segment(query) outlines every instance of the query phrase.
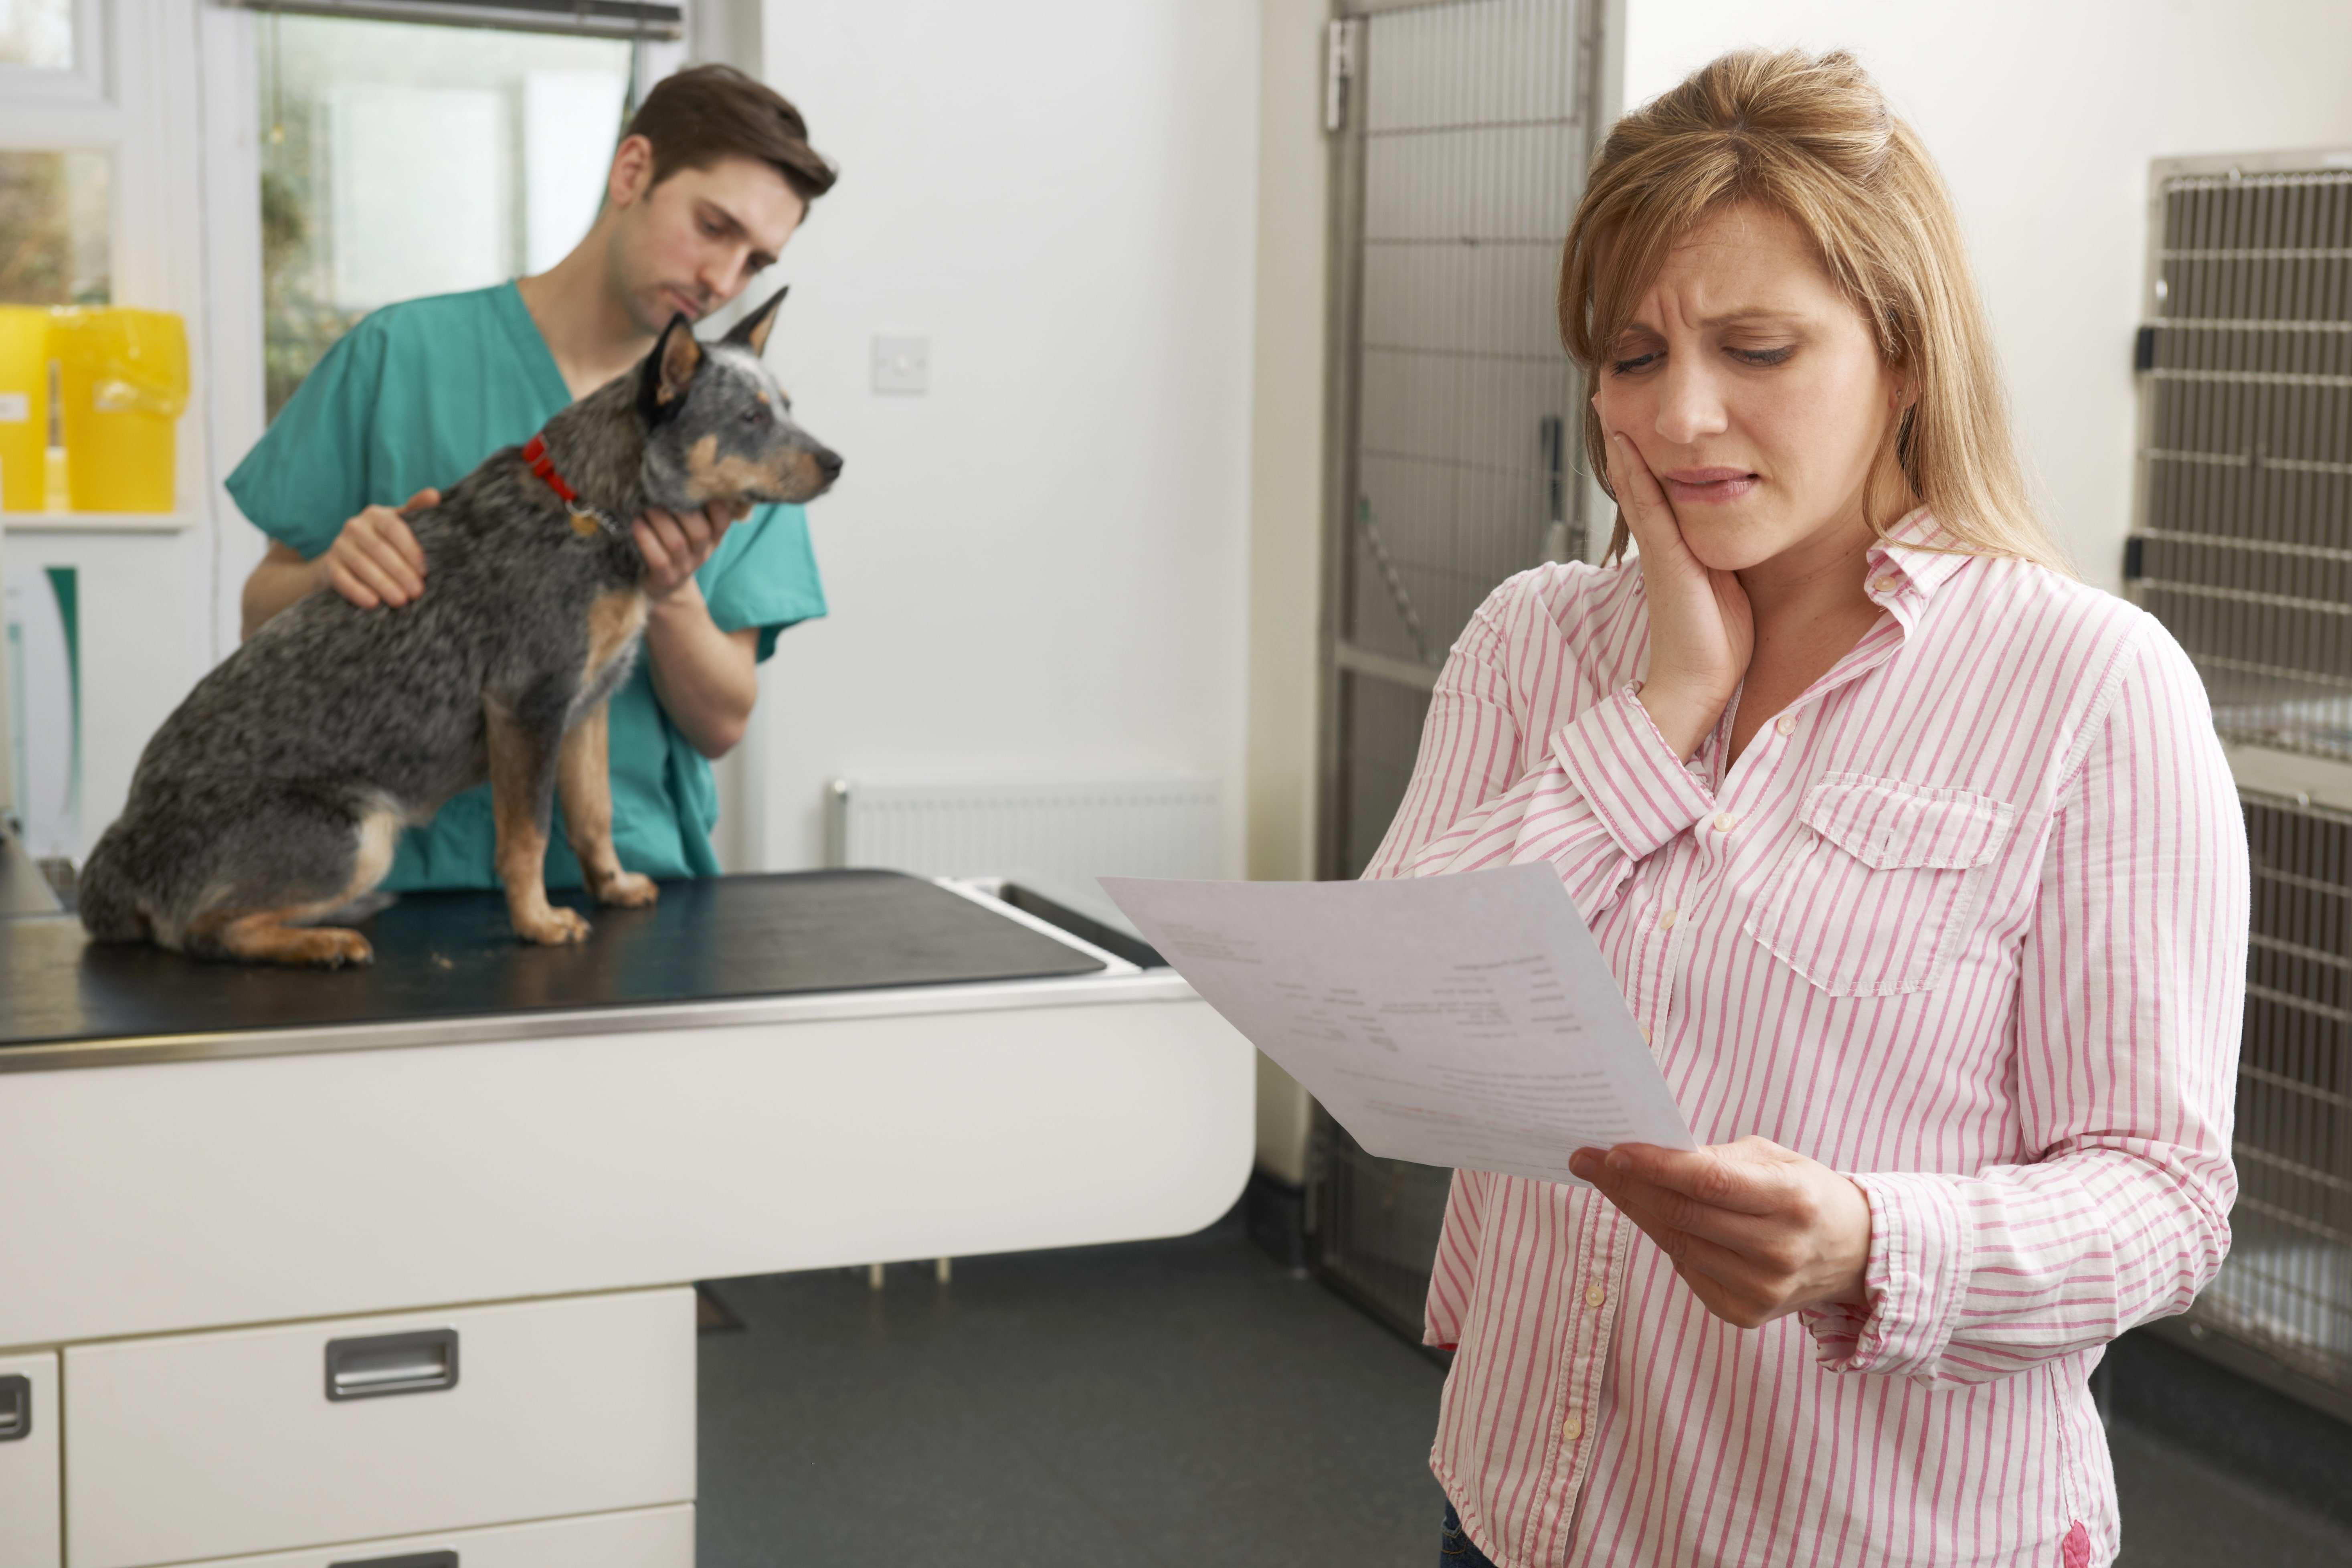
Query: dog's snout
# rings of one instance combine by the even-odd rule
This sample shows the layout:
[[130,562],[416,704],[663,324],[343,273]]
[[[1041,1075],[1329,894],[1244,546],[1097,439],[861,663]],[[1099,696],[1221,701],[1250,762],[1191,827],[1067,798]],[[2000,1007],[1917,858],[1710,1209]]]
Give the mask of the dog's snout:
[[820,448],[814,457],[817,467],[828,483],[836,479],[843,467],[843,458],[836,453],[827,448]]

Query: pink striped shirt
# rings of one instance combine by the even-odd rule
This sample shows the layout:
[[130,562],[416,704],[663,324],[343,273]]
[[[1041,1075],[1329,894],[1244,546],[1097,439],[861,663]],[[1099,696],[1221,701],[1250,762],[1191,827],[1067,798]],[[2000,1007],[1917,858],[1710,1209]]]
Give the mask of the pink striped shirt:
[[2086,1381],[2106,1342],[2133,1324],[2185,1310],[2224,1257],[2236,1179],[2229,1151],[2250,897],[2243,826],[2198,676],[2162,628],[2126,603],[2030,564],[1909,548],[1950,542],[1922,511],[1870,555],[1867,589],[1885,613],[1848,655],[1723,767],[1731,715],[1688,765],[1677,761],[1633,696],[1647,642],[1639,567],[1546,566],[1507,581],[1473,616],[1438,679],[1411,787],[1369,876],[1429,875],[1536,859],[1554,864],[1588,921],[1701,1142],[1759,1133],[1853,1175],[1870,1198],[1869,1310],[1807,1312],[1746,1331],[1712,1318],[1640,1231],[1594,1193],[1481,1172],[1456,1173],[1426,1307],[1429,1342],[1456,1347],[1431,1461],[1476,1545],[1505,1568],[1560,1564],[2015,1564],[2063,1568],[2111,1561],[2120,1543],[2112,1469]]

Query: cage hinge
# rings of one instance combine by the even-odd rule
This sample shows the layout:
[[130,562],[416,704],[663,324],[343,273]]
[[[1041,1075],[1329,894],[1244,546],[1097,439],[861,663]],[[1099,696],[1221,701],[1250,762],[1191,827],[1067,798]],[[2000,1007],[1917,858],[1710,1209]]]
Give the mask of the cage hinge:
[[1361,24],[1353,18],[1332,19],[1327,26],[1326,74],[1324,101],[1324,123],[1327,132],[1338,132],[1346,126],[1349,102],[1349,85],[1357,74],[1357,44]]

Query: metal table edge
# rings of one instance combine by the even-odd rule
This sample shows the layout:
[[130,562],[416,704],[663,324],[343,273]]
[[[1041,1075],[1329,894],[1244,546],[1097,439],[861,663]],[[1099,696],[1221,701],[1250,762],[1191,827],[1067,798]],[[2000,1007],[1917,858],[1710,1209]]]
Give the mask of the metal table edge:
[[1195,1000],[1197,994],[1178,973],[1132,971],[1125,973],[890,988],[403,1021],[347,1026],[37,1042],[0,1049],[0,1074],[290,1055],[507,1042],[559,1036],[577,1037],[945,1014]]

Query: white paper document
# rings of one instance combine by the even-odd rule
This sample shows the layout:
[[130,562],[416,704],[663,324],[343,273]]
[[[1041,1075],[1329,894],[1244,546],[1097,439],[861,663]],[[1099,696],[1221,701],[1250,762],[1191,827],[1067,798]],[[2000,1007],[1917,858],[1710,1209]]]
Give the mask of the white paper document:
[[1633,1141],[1687,1150],[1696,1143],[1593,940],[1551,867],[1538,864],[1423,879],[1341,882],[1209,882],[1102,878],[1100,885],[1155,947],[1223,1016],[1311,1092],[1373,1155],[1581,1185],[1567,1166],[1573,1151]]

